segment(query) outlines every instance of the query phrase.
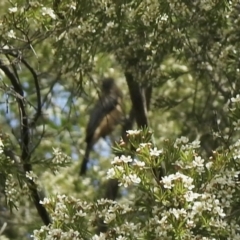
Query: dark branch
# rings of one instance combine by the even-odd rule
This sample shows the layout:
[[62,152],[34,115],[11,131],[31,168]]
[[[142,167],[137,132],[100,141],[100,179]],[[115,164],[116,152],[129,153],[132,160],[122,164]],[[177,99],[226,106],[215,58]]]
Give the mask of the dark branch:
[[[139,83],[134,79],[132,74],[127,72],[125,74],[129,90],[132,103],[132,106],[135,111],[135,116],[138,127],[139,128],[148,127],[148,123],[147,112],[150,107],[150,103],[152,91],[152,87],[151,85],[144,87],[140,87],[140,83]],[[166,163],[162,162],[161,167],[154,172],[158,173],[154,176],[157,177],[158,181],[164,176],[166,171],[165,164]],[[153,137],[152,139],[153,143],[155,142]]]
[[17,54],[12,52],[11,53],[7,53],[12,56],[20,59],[20,60],[26,67],[31,73],[33,77],[36,91],[37,99],[37,110],[33,120],[32,121],[30,125],[32,126],[35,125],[38,119],[41,115],[41,107],[42,109],[41,98],[40,89],[38,79],[37,73],[35,71],[29,64],[26,60]]
[[17,78],[19,84],[19,78],[17,70],[15,64],[13,64],[13,63],[8,55],[6,55],[7,58],[11,64],[12,68],[16,78]]
[[[24,96],[22,88],[14,74],[9,70],[8,66],[4,64],[2,60],[0,60],[0,67],[5,74],[9,79],[10,80],[15,92],[20,96],[16,98],[18,103],[20,115],[21,127],[21,151],[22,149],[21,157],[21,161],[23,165],[24,172],[26,173],[32,171],[32,167],[30,162],[31,156],[29,149],[30,136],[29,132],[29,128],[28,119],[25,107]],[[45,208],[40,202],[41,199],[36,185],[32,180],[28,179],[28,186],[30,191],[36,208],[44,223],[45,224],[47,225],[51,222],[48,214]]]
[[148,112],[150,110],[150,106],[152,94],[152,86],[147,86],[149,87],[146,87],[145,91],[146,105]]
[[125,75],[128,86],[131,99],[133,108],[135,112],[135,116],[137,124],[139,128],[146,127],[148,126],[147,111],[146,107],[146,103],[145,94],[142,93],[142,90],[138,82],[134,80],[132,74],[127,72],[126,71]]

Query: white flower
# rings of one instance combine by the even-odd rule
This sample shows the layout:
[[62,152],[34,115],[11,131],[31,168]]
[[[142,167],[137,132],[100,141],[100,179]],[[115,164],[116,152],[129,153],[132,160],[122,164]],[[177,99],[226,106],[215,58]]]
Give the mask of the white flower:
[[[98,199],[97,202],[98,205],[102,205],[109,204],[109,203],[114,205],[118,203],[117,202],[112,200],[101,198],[102,199]],[[85,202],[86,204],[88,203],[86,202]]]
[[104,223],[108,224],[114,220],[116,219],[116,214],[114,213],[107,213],[105,216]]
[[112,21],[111,21],[107,23],[107,27],[111,28],[115,26],[113,25],[116,24]]
[[182,136],[181,138],[177,138],[174,144],[174,147],[177,148],[178,148],[179,145],[183,144],[187,144],[189,141],[190,140],[186,137]]
[[123,175],[121,180],[120,178],[119,186],[124,186],[126,189],[131,183],[131,182],[129,178],[129,177],[124,174]]
[[240,102],[240,95],[238,93],[235,98],[233,98],[235,97],[231,98],[231,100],[233,103],[238,102]]
[[139,146],[143,148],[146,147],[153,145],[150,143],[140,143]]
[[184,187],[185,187],[189,190],[193,189],[194,187],[194,185],[192,185],[193,179],[189,177],[184,177],[186,178],[183,178]]
[[181,215],[186,216],[187,213],[185,209],[177,209],[173,208],[172,210],[171,208],[169,212],[174,215],[176,219],[180,219],[179,218]]
[[186,223],[186,226],[190,228],[195,227],[196,224],[195,223],[193,220],[188,219]]
[[183,136],[181,136],[181,138],[176,139],[176,142],[185,144],[189,142],[189,139],[187,137]]
[[117,156],[115,157],[114,158],[111,162],[112,165],[121,163],[123,161]]
[[68,197],[64,194],[62,195],[58,194],[57,197],[58,200],[61,201],[66,199]]
[[160,16],[160,20],[163,21],[167,21],[168,19],[168,15],[164,13],[164,14]]
[[172,176],[174,175],[168,175],[170,176],[166,176],[162,178],[161,182],[163,183],[165,189],[166,187],[166,189],[170,189],[175,185],[173,184],[172,183],[173,177]]
[[223,211],[223,209],[221,207],[217,206],[214,208],[214,212],[215,212],[221,217],[225,217],[226,215]]
[[71,158],[62,152],[61,151],[60,149],[56,148],[57,149],[53,148],[53,152],[54,158],[53,156],[52,162],[55,164],[64,164],[69,163],[71,162]]
[[120,181],[119,186],[122,186],[122,184],[125,188],[129,186],[134,183],[138,184],[142,181],[141,180],[136,174],[131,174],[129,175],[123,174],[122,179],[120,179],[121,183]]
[[179,215],[178,210],[174,208],[175,209],[170,209],[170,211],[169,212],[173,214],[177,220],[178,218],[179,220]]
[[9,38],[16,38],[16,35],[14,31],[12,30],[10,30],[7,35],[8,35]]
[[193,166],[196,167],[203,167],[204,165],[204,159],[203,159],[199,156],[195,156],[195,158],[193,162]]
[[149,49],[151,45],[151,43],[149,42],[145,44],[145,48]]
[[137,152],[141,151],[141,149],[146,148],[148,148],[152,146],[152,144],[150,143],[140,143],[139,146],[140,147],[136,149],[136,153]]
[[178,161],[177,162],[176,160],[175,165],[180,167],[182,169],[189,169],[193,168],[193,167],[192,163],[185,163],[181,160]]
[[112,168],[108,170],[107,173],[107,179],[111,179],[115,178],[115,172],[114,168]]
[[132,212],[133,208],[132,210],[132,207],[126,204],[122,204],[121,208],[122,206],[122,214],[129,213],[127,212]]
[[129,130],[125,132],[128,134],[131,135],[139,135],[141,132],[141,130]]
[[174,175],[172,175],[172,179],[176,180],[181,179],[182,179],[182,180],[184,187],[188,189],[189,190],[193,189],[194,187],[194,185],[192,185],[193,180],[192,178],[185,175],[179,172],[178,172]]
[[154,156],[158,157],[163,151],[164,150],[157,150],[156,146],[154,149],[150,149],[150,156]]
[[46,205],[52,202],[51,201],[50,199],[45,197],[43,200],[43,201],[38,202],[43,205]]
[[212,167],[213,163],[214,162],[207,162],[209,163],[205,163],[207,164],[205,165],[208,170]]
[[200,147],[200,141],[198,140],[196,140],[191,143],[192,148],[196,148],[195,149]]
[[26,177],[31,180],[34,181],[38,178],[37,177],[33,172],[34,171],[29,171],[31,172],[26,172]]
[[54,9],[43,7],[42,10],[42,14],[43,16],[48,15],[53,19],[56,19],[57,18],[53,10]]
[[139,184],[141,181],[141,180],[136,174],[133,174],[129,175],[129,177],[133,183]]
[[10,13],[14,13],[17,12],[18,8],[17,7],[13,7],[8,9]]
[[18,190],[16,186],[16,182],[15,179],[14,179],[12,174],[8,174],[7,178],[5,182],[5,194],[7,198],[7,202],[12,202],[16,205],[20,204],[19,203],[18,201],[19,201],[20,192]]
[[185,193],[184,196],[187,202],[193,202],[193,200],[197,199],[200,195],[200,194],[192,192],[193,191],[189,191]]
[[132,156],[127,156],[121,155],[123,156],[119,157],[118,156],[114,158],[114,160],[110,163],[112,164],[127,163],[129,163],[133,161],[134,160],[130,157]]
[[[226,221],[224,221],[220,219],[212,217],[211,218],[209,222],[210,225],[218,228],[222,228],[222,229],[227,227]],[[236,240],[240,239],[239,236],[239,234],[236,235],[234,234],[236,237],[237,238],[232,238],[230,239]]]
[[75,215],[81,217],[85,217],[87,215],[86,212],[81,211],[83,210],[78,210],[80,211],[76,211]]
[[96,234],[90,239],[92,240],[105,240],[106,239],[106,235],[104,233],[100,233],[100,235],[96,235]]
[[145,166],[145,162],[134,159],[134,161],[133,165],[137,166],[141,168]]
[[193,212],[194,215],[199,214],[204,210],[204,207],[202,202],[197,201],[196,203],[195,201],[192,208]]
[[122,162],[127,163],[129,163],[133,161],[131,157],[132,156],[127,156],[127,157],[123,155],[121,157]]

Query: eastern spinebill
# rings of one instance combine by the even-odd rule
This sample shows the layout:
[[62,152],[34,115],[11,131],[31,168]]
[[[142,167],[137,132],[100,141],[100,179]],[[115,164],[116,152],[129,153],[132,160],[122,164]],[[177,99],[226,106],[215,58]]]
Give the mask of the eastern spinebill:
[[79,175],[83,175],[86,173],[88,160],[89,160],[89,155],[91,150],[93,146],[101,137],[105,137],[111,133],[114,130],[115,126],[121,122],[123,114],[122,104],[122,100],[123,96],[121,91],[115,83],[114,79],[110,78],[106,78],[102,80],[101,88],[101,92],[99,98],[94,107],[90,115],[89,121],[86,130],[86,136],[85,141],[87,145],[86,146],[85,154],[81,166]]

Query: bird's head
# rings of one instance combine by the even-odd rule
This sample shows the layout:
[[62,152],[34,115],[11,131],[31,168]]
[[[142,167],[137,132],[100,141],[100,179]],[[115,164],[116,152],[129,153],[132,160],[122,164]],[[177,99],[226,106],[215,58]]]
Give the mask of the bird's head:
[[102,81],[102,85],[101,87],[102,91],[106,93],[110,93],[113,88],[115,87],[115,83],[113,78],[104,78]]

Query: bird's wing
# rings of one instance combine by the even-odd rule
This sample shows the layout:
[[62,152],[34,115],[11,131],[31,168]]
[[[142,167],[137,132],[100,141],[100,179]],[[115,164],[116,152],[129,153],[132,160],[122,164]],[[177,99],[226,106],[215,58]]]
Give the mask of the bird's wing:
[[90,117],[86,131],[87,135],[86,136],[86,142],[89,143],[91,142],[96,129],[97,129],[104,117],[106,116],[114,110],[118,104],[118,98],[111,96],[105,96],[107,97],[100,98],[98,102],[96,104],[90,115]]

